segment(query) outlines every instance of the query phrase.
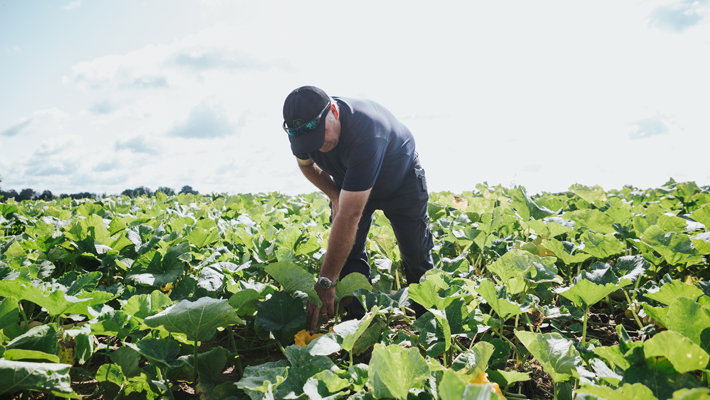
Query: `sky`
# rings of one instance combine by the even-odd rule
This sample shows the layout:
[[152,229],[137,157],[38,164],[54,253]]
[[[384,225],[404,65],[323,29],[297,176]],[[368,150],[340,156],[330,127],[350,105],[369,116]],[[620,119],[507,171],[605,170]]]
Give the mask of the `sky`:
[[98,0],[27,1],[0,0],[0,186],[2,190],[31,188],[38,192],[118,194],[125,189],[191,186],[201,193],[309,193],[317,190],[301,174],[281,126],[283,101],[290,91],[302,85],[316,85],[332,96],[372,99],[386,107],[413,132],[430,191],[473,191],[478,183],[508,187],[522,185],[531,193],[566,191],[572,184],[599,185],[608,190],[630,185],[643,189],[661,186],[671,178],[710,186],[708,152],[710,141],[710,0],[562,1],[344,1]]

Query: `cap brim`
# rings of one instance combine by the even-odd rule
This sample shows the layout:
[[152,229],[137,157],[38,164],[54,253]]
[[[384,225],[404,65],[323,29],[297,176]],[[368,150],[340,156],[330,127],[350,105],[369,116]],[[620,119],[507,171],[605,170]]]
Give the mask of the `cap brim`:
[[324,145],[325,131],[325,117],[318,126],[311,132],[305,134],[294,136],[289,135],[289,139],[291,144],[292,154],[297,155],[318,151]]

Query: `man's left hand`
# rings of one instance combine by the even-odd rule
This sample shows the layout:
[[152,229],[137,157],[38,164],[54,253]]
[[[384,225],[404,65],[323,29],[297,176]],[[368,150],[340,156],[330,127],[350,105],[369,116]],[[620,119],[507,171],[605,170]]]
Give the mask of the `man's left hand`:
[[310,335],[317,333],[319,316],[323,316],[324,320],[334,317],[335,288],[327,289],[323,289],[319,284],[315,284],[314,288],[322,303],[322,307],[318,307],[307,301],[307,327],[310,327]]

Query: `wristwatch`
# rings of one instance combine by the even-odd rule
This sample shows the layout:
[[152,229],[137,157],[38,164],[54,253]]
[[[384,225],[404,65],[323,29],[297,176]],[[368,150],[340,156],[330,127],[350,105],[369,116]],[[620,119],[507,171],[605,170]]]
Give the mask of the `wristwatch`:
[[330,280],[329,278],[322,276],[320,276],[317,282],[322,288],[327,290],[328,289],[335,287],[335,283]]

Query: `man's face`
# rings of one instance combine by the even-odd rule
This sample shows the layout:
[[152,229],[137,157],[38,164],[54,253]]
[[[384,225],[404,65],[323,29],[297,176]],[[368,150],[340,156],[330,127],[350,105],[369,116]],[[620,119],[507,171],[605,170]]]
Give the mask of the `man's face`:
[[[332,150],[337,146],[339,142],[340,130],[340,121],[331,117],[332,114],[325,119],[325,135],[324,142],[323,146],[318,150],[321,152],[328,152]],[[332,113],[334,112],[334,107],[329,111]]]

